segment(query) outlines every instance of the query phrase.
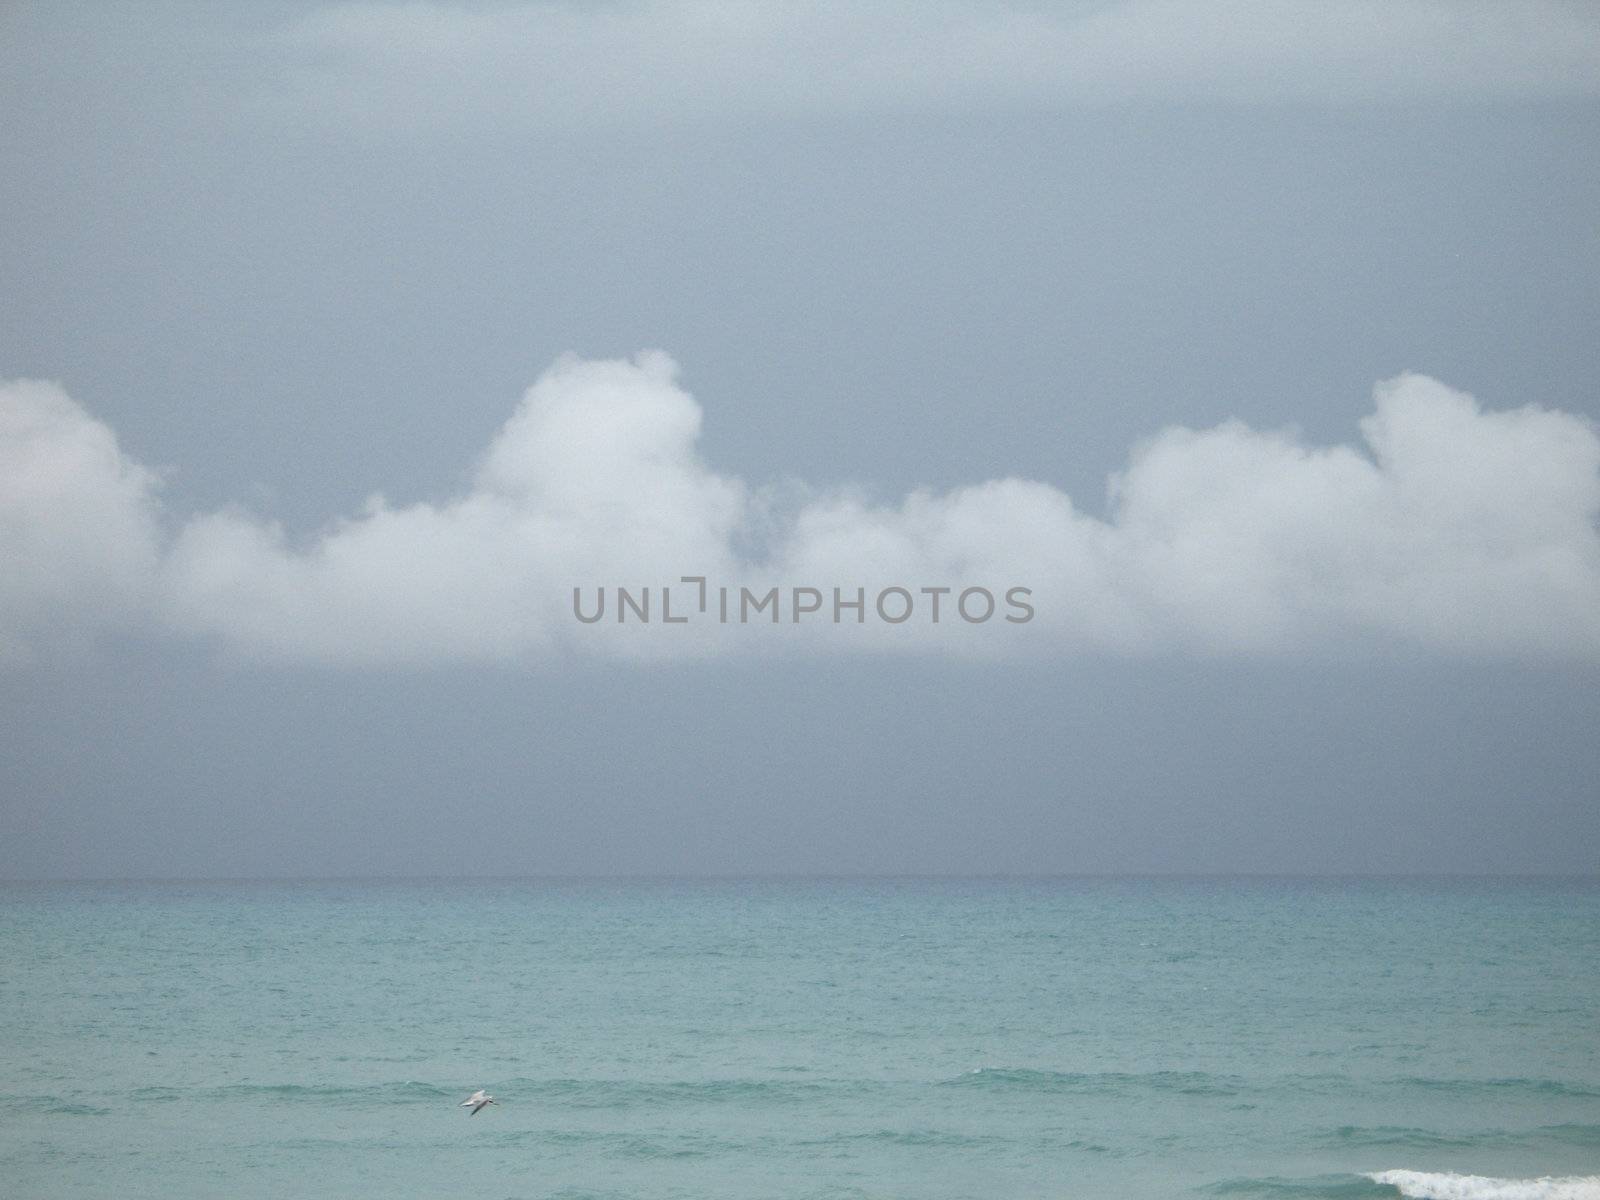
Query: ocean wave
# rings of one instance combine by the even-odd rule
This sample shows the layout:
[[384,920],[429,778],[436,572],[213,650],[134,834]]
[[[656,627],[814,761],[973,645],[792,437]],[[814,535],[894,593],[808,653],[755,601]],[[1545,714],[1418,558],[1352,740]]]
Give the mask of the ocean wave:
[[1346,1125],[1336,1129],[1328,1140],[1340,1146],[1445,1149],[1469,1147],[1480,1144],[1487,1138],[1505,1136],[1498,1133],[1485,1135],[1454,1135],[1420,1128],[1399,1126],[1380,1126],[1370,1127]]
[[261,1101],[357,1103],[398,1103],[440,1100],[462,1094],[461,1088],[449,1088],[425,1082],[408,1080],[349,1085],[281,1083],[237,1083],[197,1089],[155,1086],[137,1088],[128,1093],[130,1099],[140,1102],[170,1102],[184,1100],[197,1100],[212,1102],[240,1099]]
[[1377,1200],[1381,1197],[1392,1196],[1391,1192],[1368,1177],[1342,1174],[1304,1178],[1267,1177],[1228,1179],[1208,1185],[1197,1190],[1213,1196],[1234,1196],[1259,1197],[1265,1200]]
[[1379,1184],[1395,1187],[1400,1195],[1418,1200],[1600,1200],[1600,1175],[1517,1179],[1405,1170],[1390,1170],[1368,1174],[1368,1178]]
[[873,1130],[834,1134],[822,1137],[802,1139],[795,1144],[807,1148],[835,1148],[857,1144],[879,1144],[922,1148],[975,1149],[1008,1144],[1011,1139],[999,1134],[973,1134],[937,1129],[878,1129]]
[[1401,1077],[1394,1082],[1404,1087],[1431,1091],[1489,1095],[1512,1092],[1542,1096],[1581,1099],[1600,1099],[1600,1093],[1591,1084],[1544,1078],[1444,1079],[1421,1077]]
[[943,1081],[946,1085],[1050,1093],[1102,1093],[1157,1091],[1184,1095],[1231,1096],[1239,1094],[1241,1087],[1239,1080],[1198,1071],[1116,1072],[1068,1072],[1027,1068],[979,1067],[961,1076]]
[[620,1108],[686,1105],[753,1104],[785,1104],[809,1102],[852,1085],[789,1080],[723,1079],[649,1081],[558,1079],[550,1080],[513,1080],[503,1084],[503,1091],[542,1101],[554,1101],[570,1108]]
[[[544,1144],[573,1148],[610,1159],[629,1159],[645,1161],[668,1161],[697,1159],[744,1150],[748,1145],[740,1141],[707,1134],[680,1134],[666,1135],[619,1131],[560,1131],[543,1135]],[[518,1141],[525,1140],[518,1132],[515,1136]]]
[[[736,1079],[680,1080],[548,1079],[514,1078],[489,1081],[487,1086],[506,1100],[557,1105],[570,1109],[616,1109],[705,1105],[771,1105],[813,1103],[822,1097],[871,1088],[871,1083],[840,1081]],[[244,1082],[197,1088],[169,1086],[142,1086],[124,1094],[134,1103],[227,1102],[318,1104],[341,1107],[429,1103],[461,1100],[472,1088],[465,1084],[448,1086],[426,1081],[405,1080],[352,1084],[328,1084]]]
[[42,1108],[46,1114],[54,1116],[105,1116],[110,1114],[112,1110],[108,1108],[83,1103],[67,1102],[58,1102]]
[[1541,1127],[1535,1132],[1551,1140],[1585,1147],[1600,1147],[1600,1124],[1568,1123]]
[[1550,1143],[1600,1148],[1600,1124],[1567,1123],[1518,1130],[1488,1129],[1449,1133],[1421,1128],[1400,1126],[1340,1126],[1323,1140],[1331,1144],[1364,1148],[1393,1148],[1430,1150],[1495,1147],[1524,1147],[1531,1144]]

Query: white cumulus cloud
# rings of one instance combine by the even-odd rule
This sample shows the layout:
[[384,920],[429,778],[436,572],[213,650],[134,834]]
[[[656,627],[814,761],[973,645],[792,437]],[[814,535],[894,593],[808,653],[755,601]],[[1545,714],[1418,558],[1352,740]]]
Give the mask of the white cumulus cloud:
[[[1204,431],[1169,427],[1138,447],[1112,482],[1110,511],[1093,516],[1049,483],[1007,478],[874,506],[853,489],[803,489],[784,497],[711,469],[696,451],[703,414],[664,354],[623,361],[560,360],[535,383],[491,443],[463,494],[441,503],[392,504],[380,496],[304,543],[239,508],[179,520],[159,513],[155,475],[120,452],[112,433],[51,384],[15,383],[0,388],[0,645],[12,656],[109,627],[140,627],[211,639],[231,652],[269,659],[357,662],[533,661],[558,655],[663,656],[875,650],[993,656],[1092,653],[1284,653],[1403,643],[1451,655],[1600,659],[1600,433],[1581,416],[1529,407],[1494,412],[1432,378],[1408,374],[1379,385],[1358,444],[1319,447],[1231,422]],[[652,621],[617,623],[616,587],[652,590]],[[737,620],[742,588],[758,598],[777,587],[779,619]],[[967,588],[984,588],[997,602],[992,620],[967,622],[957,604]],[[602,586],[610,596],[606,619],[589,625],[574,618],[573,588],[583,589],[589,613]],[[833,621],[833,589],[866,605]],[[911,602],[916,616],[897,624],[874,607],[887,588],[890,617]],[[717,588],[730,588],[732,624],[717,622]],[[1010,588],[1027,587],[1028,621],[1005,601]],[[707,611],[701,612],[686,574],[708,579]],[[663,623],[661,587],[689,622]],[[797,588],[819,607],[796,623]]]
[[188,522],[169,555],[166,580],[172,611],[183,626],[253,651],[320,658],[394,660],[497,659],[550,648],[573,633],[571,587],[670,582],[689,566],[731,576],[729,540],[746,506],[743,486],[708,471],[695,454],[702,410],[674,381],[675,365],[662,354],[643,354],[632,362],[561,360],[534,385],[491,444],[467,493],[447,503],[394,506],[375,496],[361,515],[339,523],[308,547],[292,548],[281,529],[234,510]]
[[74,639],[108,625],[124,625],[148,618],[159,566],[154,474],[122,454],[112,430],[88,417],[57,384],[37,381],[0,382],[0,661],[29,653],[41,644]]

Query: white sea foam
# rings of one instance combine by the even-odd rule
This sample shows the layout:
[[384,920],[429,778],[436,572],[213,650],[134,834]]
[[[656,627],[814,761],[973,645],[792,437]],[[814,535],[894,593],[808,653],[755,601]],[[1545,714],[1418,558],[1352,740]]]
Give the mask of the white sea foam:
[[1368,1175],[1375,1182],[1396,1187],[1402,1196],[1425,1200],[1600,1200],[1600,1175],[1509,1179],[1482,1176],[1402,1170],[1388,1170]]

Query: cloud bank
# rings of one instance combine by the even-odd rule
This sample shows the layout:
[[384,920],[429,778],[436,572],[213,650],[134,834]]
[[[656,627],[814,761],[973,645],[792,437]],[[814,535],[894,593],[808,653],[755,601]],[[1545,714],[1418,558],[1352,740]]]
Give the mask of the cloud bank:
[[1109,3],[1010,3],[943,0],[846,5],[812,2],[756,6],[723,0],[647,0],[628,4],[527,3],[491,6],[353,3],[321,8],[277,35],[272,49],[287,56],[292,78],[278,98],[308,113],[373,124],[436,127],[486,121],[491,128],[653,125],[687,119],[1018,103],[1089,104],[1176,100],[1229,102],[1523,99],[1595,94],[1600,88],[1600,16],[1592,7],[1549,0],[1129,0]]
[[[675,657],[725,654],[891,652],[1026,657],[1170,652],[1288,654],[1403,643],[1450,655],[1600,660],[1600,433],[1581,416],[1529,407],[1497,412],[1429,377],[1408,374],[1378,385],[1359,445],[1316,447],[1232,421],[1204,431],[1169,427],[1135,449],[1112,483],[1106,515],[1089,514],[1049,483],[1010,478],[874,505],[853,489],[763,488],[711,469],[696,452],[703,414],[663,353],[622,361],[559,360],[532,387],[491,443],[464,493],[441,503],[394,504],[379,496],[303,543],[240,507],[179,520],[161,509],[158,475],[120,451],[113,433],[51,383],[0,384],[0,658],[29,657],[115,629],[210,640],[228,652],[269,660],[351,663],[536,661],[557,656]],[[1014,585],[1029,588],[1030,621],[963,621],[953,604],[963,590],[983,587],[999,599]],[[649,588],[655,593],[653,621],[617,620],[616,602],[592,625],[574,618],[574,587],[592,614],[596,588]],[[714,595],[718,587],[780,592],[780,619],[719,623]],[[919,610],[900,624],[873,611],[874,596],[902,586]],[[831,621],[832,589],[866,596],[866,612]],[[816,589],[820,612],[794,620],[795,587]],[[675,609],[695,619],[664,624],[659,589],[672,584]],[[684,575],[705,576],[713,599],[702,615]],[[927,589],[949,588],[941,623],[927,620]]]
[[112,430],[91,418],[58,387],[47,382],[0,382],[0,660],[25,654],[38,645],[78,641],[104,627],[143,623],[152,616],[159,559],[157,476],[121,453]]

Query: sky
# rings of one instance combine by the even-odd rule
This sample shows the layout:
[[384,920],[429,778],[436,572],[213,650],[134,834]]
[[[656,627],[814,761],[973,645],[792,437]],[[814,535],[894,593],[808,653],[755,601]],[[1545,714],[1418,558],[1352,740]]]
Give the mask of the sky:
[[538,874],[1594,873],[1600,838],[1600,15],[1581,3],[1157,3],[637,3],[0,6],[0,871],[2,878]]

